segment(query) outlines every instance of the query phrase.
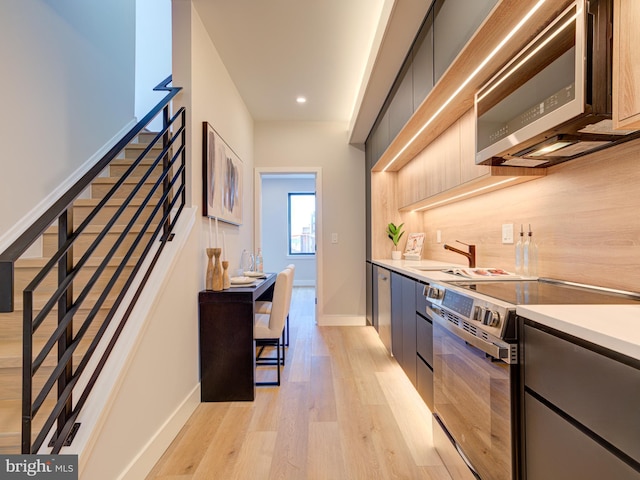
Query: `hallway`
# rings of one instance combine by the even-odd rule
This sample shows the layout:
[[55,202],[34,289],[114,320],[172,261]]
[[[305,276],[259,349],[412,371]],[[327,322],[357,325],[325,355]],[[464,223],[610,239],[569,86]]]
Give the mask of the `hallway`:
[[[418,479],[451,480],[431,442],[431,414],[395,360],[390,357],[372,327],[318,327],[314,320],[314,288],[295,287],[291,310],[291,340],[281,387],[258,387],[255,402],[201,403],[146,480],[245,479],[368,479]],[[275,376],[275,370],[269,371],[262,366],[258,374]]]

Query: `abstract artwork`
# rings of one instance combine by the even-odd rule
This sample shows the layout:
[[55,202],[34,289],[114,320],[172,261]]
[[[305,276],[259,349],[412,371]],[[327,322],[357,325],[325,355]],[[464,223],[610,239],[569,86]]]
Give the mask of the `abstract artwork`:
[[203,122],[203,215],[236,225],[242,225],[242,183],[243,175],[242,162],[235,153],[212,127],[208,122]]

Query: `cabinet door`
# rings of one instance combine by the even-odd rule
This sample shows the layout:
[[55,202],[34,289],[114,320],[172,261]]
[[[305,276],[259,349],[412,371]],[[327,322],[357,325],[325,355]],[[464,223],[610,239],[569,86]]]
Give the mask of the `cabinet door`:
[[462,184],[490,173],[490,167],[483,165],[477,165],[475,161],[476,134],[475,125],[475,114],[474,109],[471,109],[461,117],[459,121],[460,149],[460,180]]
[[374,292],[373,265],[369,261],[365,262],[366,276],[366,315],[367,325],[371,325],[375,327],[377,326],[374,322],[374,302],[375,304]]
[[392,97],[389,107],[389,144],[395,139],[413,113],[413,88],[412,67],[411,62],[407,62],[399,74],[397,81],[397,89],[391,93]]
[[526,387],[535,392],[626,454],[640,462],[640,407],[640,370],[597,352],[575,344],[526,324],[523,329],[524,335],[524,378]]
[[387,110],[383,115],[377,125],[375,125],[370,136],[372,144],[372,159],[374,165],[385,151],[389,145],[389,115]]
[[391,337],[392,353],[398,363],[402,366],[403,356],[402,358],[403,348],[402,344],[403,340],[403,323],[402,314],[403,316],[402,302],[403,298],[402,293],[402,276],[393,272],[391,274]]
[[434,8],[434,69],[436,84],[456,57],[497,2],[497,0],[436,0]]
[[613,114],[614,128],[629,129],[640,128],[640,28],[640,3],[636,0],[614,0],[613,59]]
[[586,480],[602,480],[606,479],[627,480],[639,480],[639,473],[544,405],[531,395],[525,392],[525,420],[526,476],[527,480],[575,479]]
[[416,309],[415,282],[412,278],[402,277],[402,313],[403,321],[402,334],[403,338],[402,343],[402,367],[408,377],[415,386],[416,382],[416,361],[417,357],[416,336]]
[[413,52],[413,110],[416,111],[423,101],[433,88],[434,84],[433,43],[433,9],[431,9],[419,34],[414,45]]

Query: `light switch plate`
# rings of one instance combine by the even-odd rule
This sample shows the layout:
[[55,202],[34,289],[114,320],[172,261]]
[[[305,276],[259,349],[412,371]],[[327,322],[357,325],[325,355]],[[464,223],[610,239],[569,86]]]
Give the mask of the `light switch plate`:
[[503,224],[502,227],[502,244],[513,244],[514,242],[514,224]]
[[338,234],[336,233],[332,233],[331,236],[331,243],[336,244],[338,243]]

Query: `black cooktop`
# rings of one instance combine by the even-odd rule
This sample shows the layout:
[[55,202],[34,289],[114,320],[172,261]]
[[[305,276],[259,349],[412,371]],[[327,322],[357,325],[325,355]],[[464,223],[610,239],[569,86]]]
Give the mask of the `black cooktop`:
[[546,280],[512,281],[485,281],[475,282],[471,281],[449,282],[454,285],[516,305],[575,304],[640,304],[640,294],[626,294],[604,290],[587,286],[566,284],[544,279]]

